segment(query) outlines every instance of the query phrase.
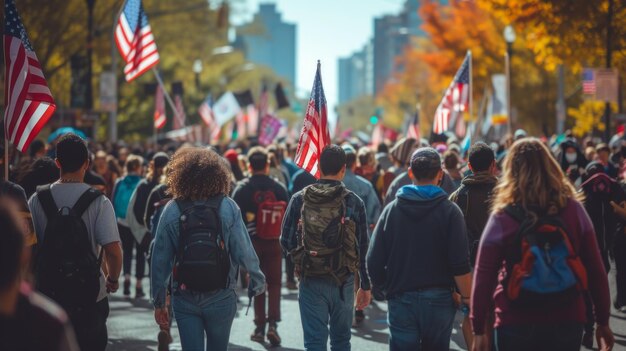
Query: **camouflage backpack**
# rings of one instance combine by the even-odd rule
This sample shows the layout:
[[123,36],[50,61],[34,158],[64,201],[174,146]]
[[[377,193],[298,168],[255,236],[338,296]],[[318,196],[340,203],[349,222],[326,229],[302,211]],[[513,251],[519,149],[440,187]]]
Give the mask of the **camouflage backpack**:
[[301,278],[308,277],[332,277],[340,286],[353,273],[359,269],[359,261],[356,236],[356,223],[347,216],[345,199],[349,192],[341,185],[315,184],[303,189],[303,203],[300,222],[298,224],[298,247],[291,252],[292,259]]

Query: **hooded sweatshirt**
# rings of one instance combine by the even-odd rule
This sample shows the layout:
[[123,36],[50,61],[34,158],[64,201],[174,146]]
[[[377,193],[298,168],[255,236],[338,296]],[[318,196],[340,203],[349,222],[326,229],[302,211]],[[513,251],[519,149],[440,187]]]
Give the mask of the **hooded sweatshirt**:
[[373,233],[367,257],[367,266],[372,284],[386,292],[387,298],[391,299],[401,293],[433,288],[452,288],[454,284],[454,277],[470,273],[469,256],[465,222],[461,211],[455,204],[448,200],[447,195],[441,188],[432,185],[426,186],[407,185],[399,189],[396,199],[385,208]]
[[497,182],[497,178],[488,172],[478,172],[466,176],[462,181],[461,187],[451,195],[449,199],[458,205],[461,209],[463,213],[468,233],[468,238],[470,249],[470,259],[472,266],[474,265],[479,241],[488,220],[490,212],[490,198]]

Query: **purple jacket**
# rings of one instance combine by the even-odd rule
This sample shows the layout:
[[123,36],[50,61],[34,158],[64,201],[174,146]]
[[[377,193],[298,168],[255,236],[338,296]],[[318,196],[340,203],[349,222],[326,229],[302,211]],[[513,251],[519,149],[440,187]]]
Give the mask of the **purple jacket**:
[[[483,335],[486,321],[495,309],[495,327],[507,325],[532,324],[538,323],[549,324],[564,322],[585,322],[585,306],[582,293],[570,306],[558,306],[551,309],[542,308],[530,309],[513,306],[503,290],[501,270],[504,266],[505,254],[513,243],[520,224],[503,211],[491,216],[483,233],[479,248],[474,276],[471,306],[471,318],[474,334]],[[561,212],[561,218],[570,235],[571,243],[579,255],[587,271],[589,288],[595,308],[596,322],[600,325],[608,325],[610,306],[610,300],[607,276],[598,247],[593,226],[582,204],[574,200],[569,200],[566,206]]]

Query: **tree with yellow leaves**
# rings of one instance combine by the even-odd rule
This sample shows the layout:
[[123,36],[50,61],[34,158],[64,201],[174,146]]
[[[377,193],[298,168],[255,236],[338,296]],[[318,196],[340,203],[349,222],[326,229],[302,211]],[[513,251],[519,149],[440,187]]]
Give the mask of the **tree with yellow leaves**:
[[[472,51],[473,59],[473,98],[475,102],[480,100],[484,91],[491,86],[491,75],[504,72],[504,61],[505,43],[501,33],[505,25],[503,20],[487,10],[479,0],[474,2],[453,0],[447,5],[442,5],[431,0],[422,2],[420,14],[424,20],[423,28],[428,37],[418,41],[397,60],[404,70],[396,75],[378,98],[387,110],[393,111],[402,110],[402,106],[414,106],[417,93],[422,107],[422,128],[427,132],[430,127],[435,110],[452,78],[459,67],[468,49]],[[524,49],[525,43],[523,39],[514,44],[515,54],[512,61],[512,104],[517,116],[516,124],[535,134],[540,134],[554,123],[554,117],[555,82],[542,67],[536,64],[532,52]],[[474,119],[478,108],[475,103]]]

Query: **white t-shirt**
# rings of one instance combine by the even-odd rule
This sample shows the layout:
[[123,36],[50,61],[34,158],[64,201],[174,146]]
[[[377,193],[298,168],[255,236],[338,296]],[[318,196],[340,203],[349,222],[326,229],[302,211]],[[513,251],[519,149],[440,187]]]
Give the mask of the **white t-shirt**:
[[[106,196],[100,196],[98,199],[94,200],[83,214],[82,217],[85,223],[89,234],[89,238],[94,254],[98,257],[101,247],[107,244],[120,241],[116,218],[112,204]],[[89,185],[82,183],[54,183],[51,187],[51,193],[58,208],[65,207],[73,207],[83,193],[89,189]],[[29,199],[29,206],[32,216],[36,235],[39,243],[43,243],[43,238],[47,223],[47,218],[36,193]],[[100,276],[100,291],[97,301],[100,301],[107,296],[104,273]]]

